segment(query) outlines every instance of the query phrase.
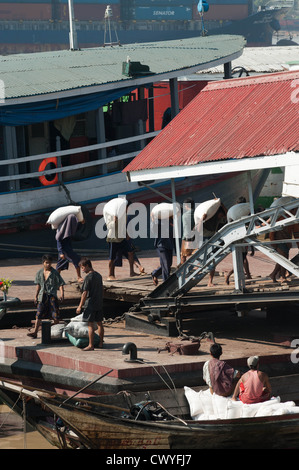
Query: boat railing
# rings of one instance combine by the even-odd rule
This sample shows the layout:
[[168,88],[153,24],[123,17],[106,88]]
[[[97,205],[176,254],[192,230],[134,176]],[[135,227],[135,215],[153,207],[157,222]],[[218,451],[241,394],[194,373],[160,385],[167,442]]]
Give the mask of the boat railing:
[[[113,171],[119,171],[124,161],[134,158],[141,150],[148,141],[156,136],[161,131],[156,131],[111,141],[63,150],[59,150],[52,152],[29,156],[12,158],[13,159],[0,160],[0,174],[7,173],[5,176],[0,176],[0,183],[5,182],[9,182],[34,178],[39,178],[42,176],[58,175],[58,181],[69,180],[65,174],[69,172],[74,172],[74,170],[84,170],[88,168],[94,168],[95,171],[93,176],[103,175],[109,173],[109,167],[107,170],[107,165],[116,164],[120,164]],[[19,164],[28,164],[36,162],[37,166],[46,159],[57,159],[57,164],[56,168],[46,169],[42,171],[32,171],[24,173],[19,173]],[[72,155],[98,151],[98,155],[96,159],[79,163],[69,164],[64,164],[65,158]],[[118,154],[114,156],[106,156],[106,150],[110,148],[116,148],[125,145],[135,143],[140,143],[140,148],[131,152]],[[86,176],[80,175],[81,178]]]

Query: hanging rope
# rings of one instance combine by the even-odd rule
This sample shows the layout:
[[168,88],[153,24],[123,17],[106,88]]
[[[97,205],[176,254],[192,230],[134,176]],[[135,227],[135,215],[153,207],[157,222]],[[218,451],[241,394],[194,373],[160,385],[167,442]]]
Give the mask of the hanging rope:
[[[18,402],[21,397],[21,394],[20,394],[13,406],[10,408],[9,406],[10,411],[13,411]],[[6,419],[4,419],[2,423],[0,425],[0,429],[5,425],[9,415],[7,413]]]
[[24,449],[27,449],[27,437],[26,432],[27,434],[26,416],[26,397],[24,396],[22,396],[23,408],[23,413],[22,411],[23,419],[23,427],[24,445]]

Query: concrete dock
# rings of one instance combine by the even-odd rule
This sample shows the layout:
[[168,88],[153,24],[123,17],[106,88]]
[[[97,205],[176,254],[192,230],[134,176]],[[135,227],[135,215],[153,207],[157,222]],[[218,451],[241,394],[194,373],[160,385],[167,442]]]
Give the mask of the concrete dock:
[[[1,328],[0,357],[0,377],[18,381],[23,384],[60,391],[70,394],[86,385],[97,377],[111,370],[108,375],[90,388],[86,393],[113,393],[123,389],[142,390],[187,385],[191,386],[202,385],[202,368],[205,361],[209,359],[209,350],[211,343],[208,339],[201,340],[200,347],[196,355],[189,356],[176,353],[172,355],[164,349],[167,341],[180,342],[179,338],[166,338],[157,334],[144,333],[127,329],[121,315],[124,303],[134,302],[153,288],[150,275],[130,277],[128,263],[125,259],[122,268],[116,268],[117,281],[111,282],[106,281],[108,273],[108,256],[102,255],[92,260],[94,269],[101,273],[104,281],[105,303],[111,309],[105,315],[105,339],[104,348],[86,352],[74,346],[66,339],[42,345],[40,333],[36,340],[27,336],[30,325],[13,324],[11,328]],[[246,358],[252,355],[259,355],[261,359],[261,368],[271,376],[284,375],[298,373],[298,365],[294,358],[294,342],[299,336],[299,323],[296,313],[283,309],[280,317],[268,318],[263,310],[256,308],[243,317],[239,317],[229,308],[226,309],[201,311],[197,318],[186,321],[184,333],[188,335],[199,336],[203,331],[212,332],[216,341],[223,346],[223,358],[237,368],[246,370]],[[40,259],[15,259],[0,262],[0,277],[9,278],[14,281],[8,295],[21,298],[21,306],[16,317],[33,311],[33,300],[35,293],[34,277],[41,264]],[[295,279],[285,285],[278,283],[274,284],[268,276],[275,265],[258,252],[254,257],[248,257],[253,280],[245,281],[252,286],[256,285],[261,289],[275,289],[279,292],[284,289],[297,288],[299,282]],[[62,273],[65,283],[65,302],[61,306],[61,317],[67,311],[69,317],[74,317],[80,294],[74,268],[70,266],[69,270]],[[229,286],[225,284],[223,274],[231,269],[232,259],[228,257],[218,265],[214,281],[213,293],[234,288],[233,277]],[[158,265],[158,259],[154,252],[140,253],[139,258],[148,274]],[[129,356],[122,353],[124,345],[130,342],[136,344],[138,361],[129,363]],[[207,282],[205,278],[198,289],[204,293],[207,289]]]

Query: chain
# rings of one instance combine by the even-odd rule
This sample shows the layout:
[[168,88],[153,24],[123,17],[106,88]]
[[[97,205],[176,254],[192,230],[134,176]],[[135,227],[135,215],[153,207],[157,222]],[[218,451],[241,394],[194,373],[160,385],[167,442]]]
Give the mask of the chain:
[[103,323],[107,325],[115,323],[121,322],[125,320],[125,314],[120,315],[122,316],[116,316],[118,317],[105,319],[104,318]]

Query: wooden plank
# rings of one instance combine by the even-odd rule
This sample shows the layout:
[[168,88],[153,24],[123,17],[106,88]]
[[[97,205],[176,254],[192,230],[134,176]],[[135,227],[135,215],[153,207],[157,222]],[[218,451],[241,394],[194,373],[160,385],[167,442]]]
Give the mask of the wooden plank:
[[[147,296],[156,287],[153,286],[151,276],[142,276],[132,278],[122,279],[118,281],[103,281],[104,289],[104,298],[111,299],[136,303],[143,297]],[[248,291],[265,293],[286,292],[299,292],[299,279],[295,278],[290,278],[288,282],[282,283],[273,283],[271,279],[257,277],[250,280],[246,280],[246,287]],[[192,288],[190,292],[193,294],[198,294],[215,296],[220,295],[228,295],[234,292],[234,282],[231,282],[229,286],[225,282],[225,277],[219,275],[216,277],[217,281],[214,287],[208,288],[206,284],[205,280]]]

